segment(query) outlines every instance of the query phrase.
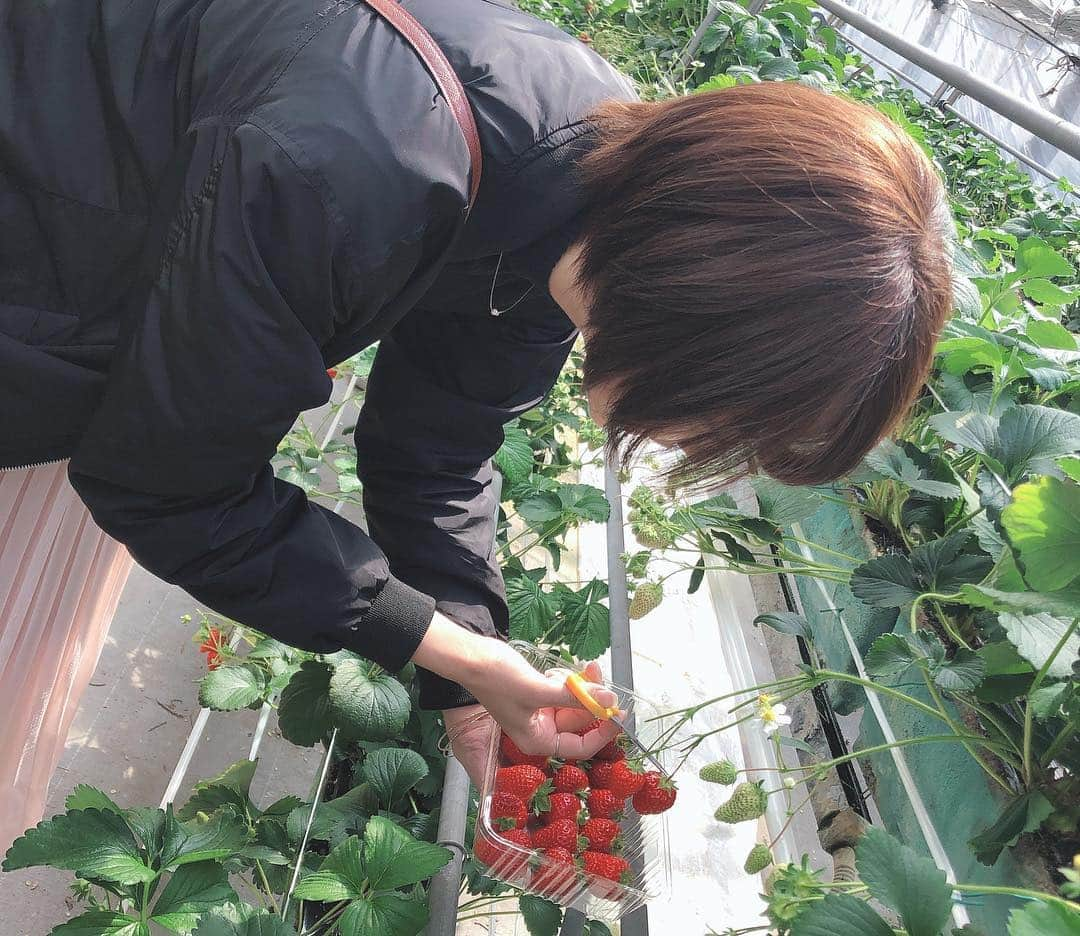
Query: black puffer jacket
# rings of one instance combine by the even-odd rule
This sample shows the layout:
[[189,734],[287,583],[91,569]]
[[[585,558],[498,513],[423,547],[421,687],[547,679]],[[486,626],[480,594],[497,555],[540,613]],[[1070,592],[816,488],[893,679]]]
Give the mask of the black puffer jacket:
[[[572,237],[583,206],[572,165],[595,129],[585,118],[602,99],[633,97],[627,82],[584,45],[507,5],[486,0],[407,0],[406,6],[439,42],[468,91],[485,153],[483,184],[469,223],[462,225],[470,164],[461,132],[420,60],[390,26],[358,0],[0,0],[0,467],[72,456],[69,475],[101,526],[128,546],[140,564],[191,593],[199,602],[292,644],[320,651],[348,647],[394,670],[405,664],[422,638],[435,604],[468,627],[492,634],[506,626],[501,578],[491,553],[490,457],[502,440],[502,424],[537,402],[554,381],[574,338],[573,328],[545,291],[547,274]],[[325,368],[382,338],[356,438],[372,538],[273,476],[268,461],[300,411],[324,403],[331,387]],[[469,701],[461,688],[424,673],[422,702],[431,708]],[[505,253],[497,296],[504,302],[537,285],[510,315],[491,317],[487,297],[498,254]]]

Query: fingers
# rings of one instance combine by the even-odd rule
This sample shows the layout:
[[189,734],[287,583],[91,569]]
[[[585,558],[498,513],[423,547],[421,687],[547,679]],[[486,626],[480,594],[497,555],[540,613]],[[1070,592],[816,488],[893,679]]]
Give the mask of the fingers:
[[567,732],[559,732],[559,753],[562,758],[580,760],[589,758],[617,736],[621,732],[619,728],[609,721],[605,721],[598,727],[590,731],[583,736]]
[[555,712],[555,721],[556,729],[560,732],[575,732],[588,726],[595,720],[593,715],[583,708],[557,708]]

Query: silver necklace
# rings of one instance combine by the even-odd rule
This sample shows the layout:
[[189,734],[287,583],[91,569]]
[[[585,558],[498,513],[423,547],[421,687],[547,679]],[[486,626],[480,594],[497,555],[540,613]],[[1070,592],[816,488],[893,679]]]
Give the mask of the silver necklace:
[[533,290],[535,284],[530,285],[526,291],[506,309],[497,309],[494,303],[494,294],[503,257],[502,251],[498,258],[489,294],[489,310],[491,315],[497,317],[511,311],[525,299]]

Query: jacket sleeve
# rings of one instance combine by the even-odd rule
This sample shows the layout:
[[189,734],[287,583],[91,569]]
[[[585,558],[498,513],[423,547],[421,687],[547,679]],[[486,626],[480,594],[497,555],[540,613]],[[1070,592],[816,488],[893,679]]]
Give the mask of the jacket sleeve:
[[[389,558],[394,574],[412,587],[437,598],[437,609],[464,627],[487,635],[507,635],[508,615],[500,568],[492,548],[496,506],[491,488],[491,457],[503,441],[502,425],[540,402],[556,379],[577,335],[574,327],[550,298],[540,297],[496,318],[483,309],[439,312],[419,309],[409,314],[379,346],[355,435],[368,529]],[[446,708],[469,704],[474,699],[458,685],[420,669],[421,707]]]
[[[342,280],[342,248],[323,193],[264,130],[249,123],[234,127],[206,126],[191,134],[178,210],[165,236],[166,252],[145,304],[133,314],[118,349],[103,398],[69,467],[70,479],[102,528],[128,547],[138,563],[220,613],[291,644],[320,652],[349,648],[394,671],[406,664],[427,630],[435,601],[391,574],[385,555],[361,529],[308,500],[299,488],[275,479],[268,462],[300,411],[326,402],[331,386],[321,352],[350,297],[350,283]],[[377,289],[392,293],[408,280],[415,263],[408,243],[382,270]],[[383,255],[392,232],[375,229],[369,234]]]

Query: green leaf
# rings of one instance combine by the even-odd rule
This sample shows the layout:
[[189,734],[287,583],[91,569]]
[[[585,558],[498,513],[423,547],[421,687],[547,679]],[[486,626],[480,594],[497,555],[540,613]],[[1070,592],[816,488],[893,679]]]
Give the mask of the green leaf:
[[380,670],[376,672],[373,664],[354,658],[349,658],[336,665],[329,685],[329,709],[331,717],[347,738],[379,742],[400,735],[408,720],[411,704],[408,693],[398,680],[389,674]]
[[583,936],[612,936],[610,928],[604,923],[598,920],[587,920],[583,932]]
[[881,608],[900,607],[911,602],[922,593],[911,561],[906,556],[895,554],[872,559],[853,570],[850,582],[851,591],[861,600],[872,606]]
[[791,936],[893,936],[894,930],[864,901],[846,894],[829,894],[824,899],[810,904],[793,922],[790,930]]
[[1018,655],[1014,647],[1006,641],[998,641],[979,648],[977,653],[983,659],[986,670],[986,676],[983,682],[978,688],[976,694],[982,701],[1007,702],[1027,693],[1034,676],[1034,670],[1030,664]]
[[1035,718],[1041,721],[1045,721],[1059,714],[1063,702],[1070,695],[1070,683],[1058,683],[1057,684],[1043,685],[1033,693],[1028,694],[1027,704],[1031,709]]
[[304,875],[294,891],[296,897],[307,900],[317,900],[329,902],[359,898],[364,893],[365,875],[361,863],[359,837],[349,836],[329,853],[318,870]]
[[800,74],[798,66],[793,60],[777,56],[766,61],[759,68],[759,75],[764,80],[784,80],[798,78]]
[[181,809],[176,811],[177,817],[182,820],[193,819],[198,812],[211,813],[224,805],[231,805],[243,809],[248,806],[250,786],[258,763],[256,760],[243,760],[229,766],[220,776],[198,782],[193,789],[190,797]]
[[[379,807],[378,796],[368,782],[361,782],[341,796],[319,804],[311,828],[311,838],[330,842],[334,848],[349,836],[361,830],[366,819],[377,812]],[[301,804],[288,816],[287,829],[290,840],[296,843],[301,839],[311,807]]]
[[332,727],[329,711],[329,692],[331,677],[330,666],[320,661],[305,661],[282,692],[279,702],[278,721],[282,735],[293,744],[306,747],[312,746],[328,735]]
[[796,637],[801,637],[812,642],[813,638],[810,626],[802,615],[792,612],[769,612],[758,616],[753,620],[753,625],[765,625],[783,634]]
[[[1032,279],[1022,284],[1022,290],[1028,298],[1041,305],[1056,307],[1070,304],[1076,297],[1070,292],[1045,279]],[[1033,331],[1033,326],[1057,325],[1053,322],[1034,321],[1028,324],[1027,336],[1041,346],[1075,350],[1077,342],[1073,338],[1070,344],[1051,343],[1060,340],[1060,335],[1054,331],[1036,327]],[[1045,343],[1039,340],[1040,334],[1050,338],[1050,342]],[[1066,335],[1071,337],[1067,330],[1058,325]]]
[[517,575],[506,578],[505,585],[509,614],[510,638],[536,642],[550,629],[554,614],[553,602],[550,596],[542,590],[541,584],[528,575]]
[[368,821],[364,834],[364,866],[372,891],[390,890],[427,880],[453,857],[448,849],[414,839],[410,833],[384,817],[375,816]]
[[785,485],[765,476],[751,477],[750,481],[758,500],[760,517],[769,519],[778,526],[788,526],[813,516],[821,506],[822,500],[819,494],[811,488]]
[[171,829],[166,813],[154,807],[138,807],[126,810],[122,813],[123,817],[150,859],[147,863],[152,866],[165,847],[167,834]]
[[524,480],[531,473],[533,462],[533,452],[529,434],[516,426],[511,425],[504,428],[504,441],[494,456],[494,460],[505,479],[512,484]]
[[524,894],[519,897],[519,908],[530,936],[557,936],[563,917],[562,909],[556,904],[551,901],[538,896]]
[[65,809],[69,811],[91,809],[114,812],[120,814],[123,810],[113,800],[100,790],[85,784],[78,784],[65,801]]
[[1025,907],[1012,910],[1009,918],[1008,929],[1009,936],[1080,936],[1080,913],[1069,910],[1059,905],[1039,902],[1032,902]]
[[1042,240],[1032,237],[1022,241],[1016,251],[1015,260],[1017,271],[1022,273],[1025,277],[1071,277],[1074,273],[1072,265],[1062,256]]
[[601,600],[607,596],[607,584],[595,578],[578,591],[567,590],[562,596],[562,613],[566,621],[565,635],[571,654],[581,660],[597,659],[610,645],[610,610]]
[[233,811],[224,809],[217,812],[204,821],[197,819],[183,824],[177,823],[168,806],[166,826],[166,842],[161,855],[161,867],[166,870],[179,866],[202,861],[223,859],[231,856],[247,843],[249,833],[246,822]]
[[965,603],[978,607],[1032,614],[1045,613],[1070,619],[1080,615],[1080,588],[1074,586],[1054,592],[1027,592],[1008,591],[980,584],[981,585],[963,585],[960,590]]
[[1040,791],[1032,791],[1014,798],[1006,807],[994,824],[976,836],[969,843],[978,861],[987,866],[993,866],[1003,849],[1015,845],[1021,835],[1038,829],[1054,811],[1053,804]]
[[200,916],[216,906],[238,900],[237,895],[229,883],[227,873],[221,864],[211,861],[183,865],[171,877],[157,899],[152,912],[153,922],[175,932],[186,933],[194,929]]
[[391,809],[397,801],[405,796],[411,788],[428,774],[428,766],[423,757],[415,751],[403,748],[392,748],[388,747],[372,751],[365,758],[361,771],[363,777],[377,793],[380,801],[387,809]]
[[416,897],[410,897],[400,894],[382,894],[369,899],[355,901],[348,906],[340,919],[338,926],[341,936],[416,936],[426,925],[429,914],[426,902]]
[[102,910],[90,910],[80,916],[60,924],[51,930],[49,936],[150,936],[150,930],[146,924],[131,916],[118,912]]
[[206,674],[200,682],[199,701],[201,706],[217,711],[233,711],[245,708],[262,699],[266,688],[265,671],[260,667],[240,664],[223,666]]
[[[1044,613],[1029,615],[1018,615],[1006,612],[999,615],[999,620],[1009,640],[1016,648],[1020,655],[1038,669],[1046,663],[1054,649],[1065,633],[1069,625],[1066,620]],[[1072,664],[1080,655],[1080,633],[1074,632],[1051,663],[1047,672],[1049,677],[1059,679],[1068,678],[1072,671]]]
[[1080,481],[1080,457],[1074,457],[1070,456],[1059,460],[1057,464],[1066,475],[1075,481]]
[[247,907],[230,908],[230,907],[204,916],[194,936],[298,936],[293,927],[279,916],[272,914],[266,910],[253,910]]
[[1065,587],[1080,575],[1080,485],[1050,476],[1041,476],[1014,489],[1012,501],[1002,510],[1002,524],[1011,543],[1018,552],[1024,567],[1025,580],[1037,590],[1053,591]]
[[874,640],[865,657],[866,671],[875,678],[895,679],[904,674],[914,663],[925,655],[917,650],[903,635],[894,633],[885,633]]
[[688,584],[687,593],[692,594],[696,593],[703,581],[705,572],[705,561],[703,553],[699,557],[693,568]]
[[1018,477],[1040,460],[1074,453],[1080,446],[1080,416],[1063,410],[1033,405],[1020,405],[1007,410],[1000,419],[981,413],[941,413],[930,417],[930,423],[943,438],[982,454],[990,460],[993,467],[1003,469],[1010,478]]
[[111,810],[85,809],[58,815],[42,822],[15,840],[3,859],[2,870],[8,871],[37,866],[46,866],[79,872],[82,876],[126,884],[144,883],[155,879],[159,873],[146,866],[132,832],[123,818]]
[[934,682],[941,688],[950,691],[972,691],[983,682],[986,673],[985,662],[977,653],[962,649],[955,652],[952,659],[931,667]]
[[922,590],[950,594],[956,591],[961,584],[981,581],[991,570],[993,563],[987,556],[961,553],[971,536],[969,529],[951,535],[932,540],[913,549],[910,559]]
[[961,496],[960,488],[954,484],[926,479],[920,470],[902,448],[890,439],[885,439],[864,458],[864,465],[883,478],[895,480],[911,489],[932,497],[952,499]]
[[868,887],[872,896],[897,912],[910,936],[938,936],[950,916],[952,891],[946,882],[945,874],[929,858],[921,856],[878,827],[872,825],[864,834],[856,847],[856,866],[861,879]]

